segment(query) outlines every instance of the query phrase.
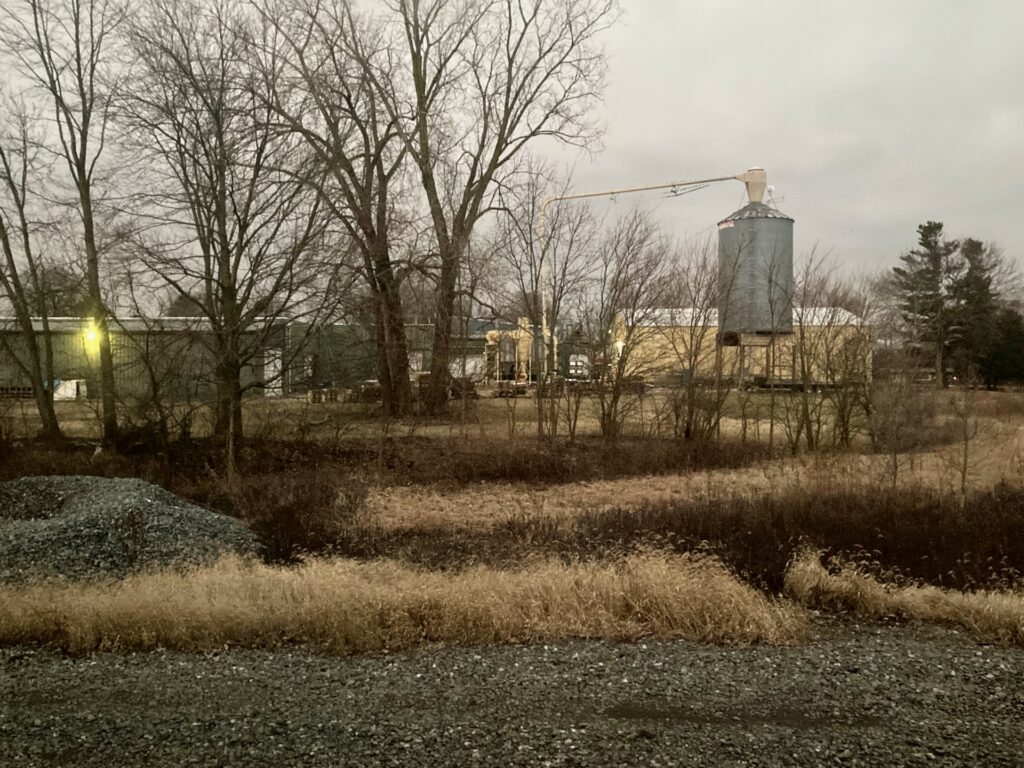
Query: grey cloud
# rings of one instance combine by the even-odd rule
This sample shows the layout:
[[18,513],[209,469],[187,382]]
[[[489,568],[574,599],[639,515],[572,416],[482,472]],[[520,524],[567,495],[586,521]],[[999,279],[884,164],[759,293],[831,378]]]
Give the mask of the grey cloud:
[[[623,24],[609,35],[610,84],[602,114],[607,126],[604,151],[592,161],[550,148],[550,156],[575,165],[576,187],[589,190],[735,172],[756,164],[767,168],[781,208],[797,219],[797,251],[819,244],[847,269],[876,268],[893,263],[898,253],[913,244],[916,224],[928,219],[944,220],[950,233],[997,241],[1012,255],[1024,258],[1024,217],[1019,213],[1024,192],[1024,47],[1018,43],[1024,24],[1024,4],[1002,2],[817,2],[788,0],[772,2],[630,0]],[[740,198],[737,187],[723,185],[670,202],[651,195],[643,199],[596,204],[610,210],[633,203],[654,208],[659,220],[679,235],[702,231],[733,209]]]

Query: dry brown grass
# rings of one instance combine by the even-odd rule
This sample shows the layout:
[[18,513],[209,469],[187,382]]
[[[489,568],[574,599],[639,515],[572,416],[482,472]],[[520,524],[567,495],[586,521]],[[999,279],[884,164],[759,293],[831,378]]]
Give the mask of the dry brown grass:
[[[701,497],[728,495],[758,497],[766,493],[785,494],[812,484],[862,488],[864,493],[872,495],[878,487],[892,482],[886,456],[857,453],[813,453],[761,461],[743,467],[590,480],[539,487],[531,483],[491,482],[455,488],[429,485],[393,485],[371,489],[368,502],[377,522],[387,528],[414,525],[453,525],[472,527],[500,524],[509,509],[525,503],[550,515],[572,518],[594,510],[670,503]],[[1016,420],[980,419],[978,435],[971,441],[969,483],[971,490],[989,489],[1002,480],[1024,482],[1024,424]],[[947,492],[955,490],[958,475],[950,468],[960,446],[950,445],[901,456],[898,487],[922,487]],[[522,440],[522,450],[531,450],[531,444]]]
[[809,626],[803,609],[787,601],[774,600],[735,579],[718,561],[704,557],[639,555],[613,563],[564,565],[545,560],[513,572],[480,568],[453,574],[424,571],[388,561],[315,560],[290,570],[231,559],[186,574],[152,573],[109,584],[43,584],[0,590],[0,645],[51,643],[73,652],[121,649],[143,650],[160,647],[203,652],[228,646],[271,647],[293,642],[310,644],[340,654],[409,648],[421,643],[478,644],[581,638],[633,639],[650,636],[726,644],[793,643],[805,637]]
[[889,616],[932,622],[964,629],[981,641],[1012,645],[1024,645],[1024,594],[1019,592],[995,591],[962,592],[927,586],[900,586],[884,583],[848,565],[839,566],[831,571],[823,566],[818,553],[806,552],[795,560],[786,576],[785,593],[808,607],[851,612],[864,618],[875,619]]

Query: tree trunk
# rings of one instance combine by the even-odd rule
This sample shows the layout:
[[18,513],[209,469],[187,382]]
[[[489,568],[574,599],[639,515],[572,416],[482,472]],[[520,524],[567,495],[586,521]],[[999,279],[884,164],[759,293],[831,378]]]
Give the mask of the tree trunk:
[[228,436],[228,453],[230,464],[230,468],[233,472],[237,464],[237,458],[243,444],[243,427],[242,394],[239,376],[236,372],[231,387],[231,421]]
[[40,437],[47,441],[58,441],[62,439],[63,435],[54,409],[52,388],[40,386],[43,382],[33,382],[33,386],[37,408],[41,421]]
[[442,262],[435,316],[435,323],[432,347],[432,356],[429,385],[425,405],[427,413],[434,415],[444,414],[447,410],[448,397],[450,382],[450,360],[451,332],[456,294],[456,284],[459,260],[456,256],[448,255]]
[[387,327],[383,297],[379,293],[375,298],[375,335],[377,354],[378,381],[380,385],[382,405],[388,416],[397,416],[397,399],[394,391],[392,373],[392,366],[388,351]]
[[63,435],[55,412],[53,387],[54,375],[53,346],[48,317],[44,311],[42,314],[43,334],[42,379],[50,384],[42,392],[42,404],[38,404],[42,425],[42,438],[49,440],[63,440]]
[[400,290],[400,281],[396,276],[389,257],[389,248],[387,240],[373,235],[367,225],[364,260],[368,283],[374,302],[375,335],[378,374],[384,410],[391,417],[399,417],[407,414],[411,411],[412,396],[409,378],[409,360]]
[[[40,310],[43,326],[43,353],[39,348],[39,343],[32,320],[32,309],[26,297],[26,291],[19,274],[5,221],[0,220],[0,244],[6,264],[6,271],[0,270],[0,282],[13,308],[16,320],[29,356],[28,364],[18,364],[29,377],[41,422],[41,437],[47,440],[59,440],[63,438],[54,409],[52,388],[53,374],[52,340],[46,315],[44,298],[39,290]],[[27,225],[23,209],[18,209],[24,249],[30,272],[35,276]],[[2,345],[9,356],[18,361],[5,340]]]
[[382,282],[383,318],[385,333],[386,355],[390,372],[393,391],[394,407],[392,415],[398,417],[406,415],[410,412],[412,400],[409,359],[403,312],[398,282],[391,273],[389,264],[387,278]]
[[[41,356],[38,340],[29,315],[23,303],[15,312],[28,355],[27,363],[17,363],[29,379],[41,424],[40,437],[49,441],[60,441],[63,437],[54,408],[52,386],[52,349],[47,335],[48,329],[44,331],[45,357]],[[5,341],[3,347],[11,357],[17,359]]]
[[232,291],[225,291],[222,301],[225,323],[228,329],[217,336],[215,350],[217,361],[215,368],[217,399],[217,417],[214,433],[228,444],[232,436],[241,434],[241,364],[239,348],[239,340],[235,331],[239,324]]
[[116,404],[115,379],[106,308],[102,296],[99,275],[99,256],[95,236],[90,186],[86,178],[86,169],[82,167],[79,171],[81,181],[79,187],[87,265],[87,288],[89,296],[91,314],[98,337],[102,412],[103,442],[108,447],[115,447],[118,435]]
[[238,455],[243,443],[243,418],[242,409],[241,366],[235,353],[227,351],[216,368],[218,401],[215,434],[224,440],[226,465],[229,472],[234,472]]

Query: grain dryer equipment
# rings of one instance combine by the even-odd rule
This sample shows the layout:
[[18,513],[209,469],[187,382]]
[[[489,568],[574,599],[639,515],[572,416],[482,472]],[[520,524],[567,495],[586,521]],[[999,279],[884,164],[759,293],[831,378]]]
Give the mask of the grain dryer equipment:
[[749,200],[748,204],[719,222],[719,298],[718,302],[719,342],[726,346],[737,346],[760,337],[771,337],[792,332],[794,283],[793,266],[793,219],[764,203],[765,178],[763,169],[753,169],[745,173]]
[[[541,204],[538,219],[538,234],[541,245],[540,267],[544,283],[548,283],[546,213],[549,206],[560,202],[664,190],[676,197],[721,181],[742,181],[746,187],[749,205],[720,222],[719,285],[729,285],[729,290],[719,292],[719,343],[735,346],[741,345],[740,335],[769,337],[792,330],[792,220],[762,202],[768,184],[765,169],[756,167],[735,175],[680,181],[654,185],[561,195],[547,198]],[[556,340],[552,337],[540,366],[546,376],[557,357]],[[541,290],[542,339],[548,339],[546,294]],[[728,329],[721,325],[722,318],[728,323]],[[768,288],[777,283],[780,288]]]

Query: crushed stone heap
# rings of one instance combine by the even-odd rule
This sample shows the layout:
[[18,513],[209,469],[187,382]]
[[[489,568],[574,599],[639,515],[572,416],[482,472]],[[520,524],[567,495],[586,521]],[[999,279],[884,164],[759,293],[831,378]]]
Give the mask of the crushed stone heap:
[[211,563],[224,554],[255,555],[259,547],[255,536],[243,523],[184,501],[164,489],[139,479],[80,476],[44,476],[20,478],[0,484],[0,583],[14,583],[38,579],[78,580],[117,579],[138,571],[155,568],[184,568]]

